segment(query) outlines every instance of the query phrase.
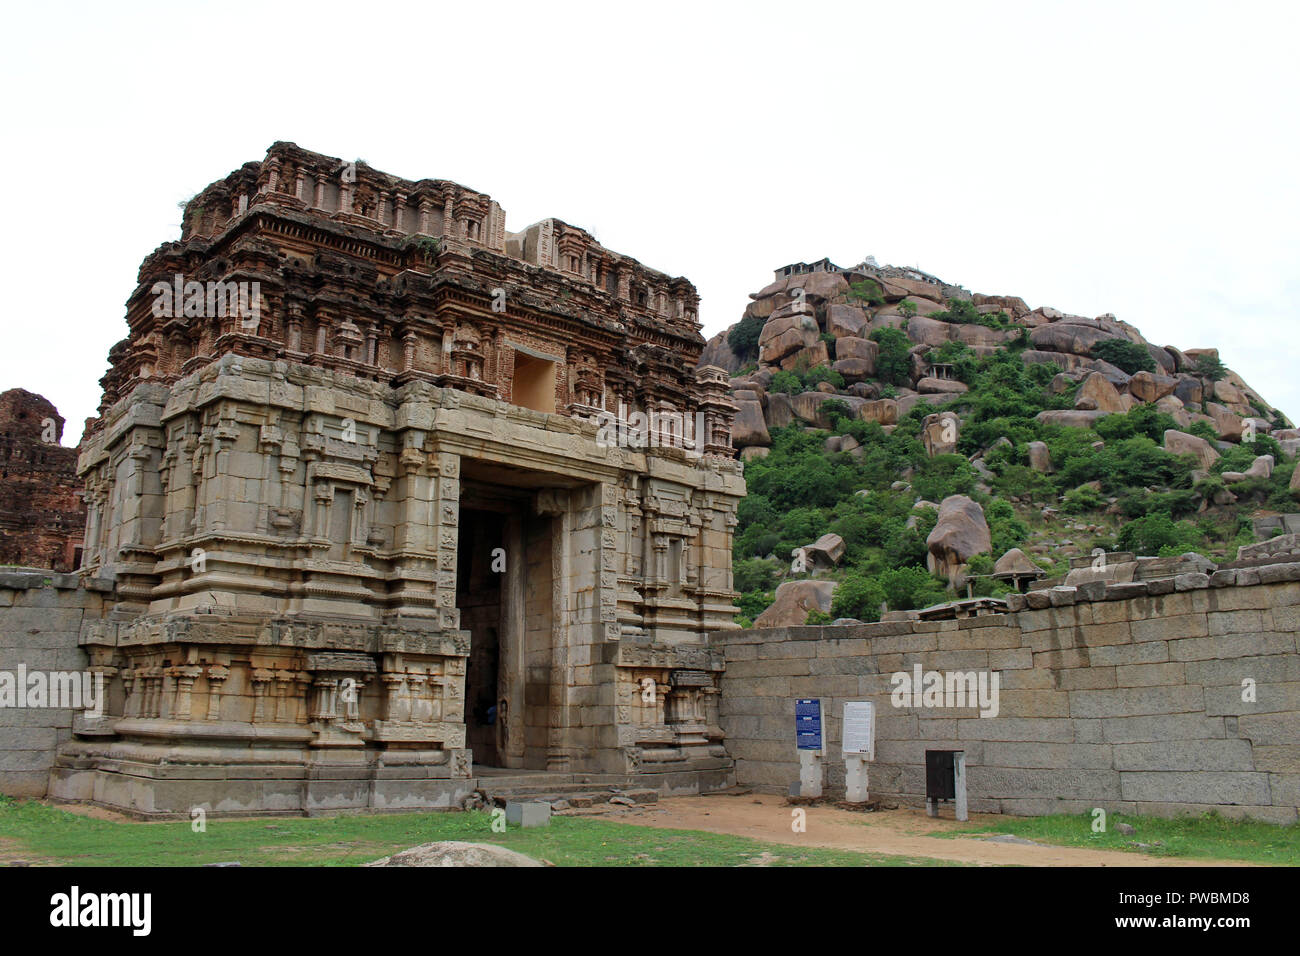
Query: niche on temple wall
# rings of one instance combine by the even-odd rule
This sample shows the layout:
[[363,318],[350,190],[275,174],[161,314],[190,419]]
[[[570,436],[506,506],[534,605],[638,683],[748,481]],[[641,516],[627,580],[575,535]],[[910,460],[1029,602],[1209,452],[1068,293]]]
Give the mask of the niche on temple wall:
[[307,534],[321,542],[328,542],[328,550],[324,557],[331,561],[346,562],[354,559],[353,549],[366,547],[365,537],[367,533],[366,513],[369,503],[369,488],[360,482],[338,481],[316,476],[310,513],[312,521]]
[[451,374],[476,381],[481,381],[483,377],[484,355],[480,334],[477,329],[470,325],[465,325],[458,328],[455,332],[451,354]]
[[362,186],[357,189],[353,202],[353,210],[357,215],[369,218],[376,218],[378,202],[375,192],[369,186]]
[[602,407],[604,395],[604,384],[594,358],[590,353],[583,352],[579,354],[572,368],[571,383],[571,393],[573,397],[572,407],[590,409]]
[[514,352],[514,369],[512,399],[514,405],[546,413],[555,413],[556,362],[538,355],[524,352],[516,348]]

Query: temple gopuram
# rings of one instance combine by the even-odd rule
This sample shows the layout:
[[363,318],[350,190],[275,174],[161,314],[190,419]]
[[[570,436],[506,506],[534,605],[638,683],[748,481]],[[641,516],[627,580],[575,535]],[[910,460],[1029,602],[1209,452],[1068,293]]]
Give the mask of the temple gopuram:
[[552,218],[509,233],[502,208],[488,196],[444,180],[407,180],[279,142],[265,156],[204,189],[186,204],[181,237],[146,257],[125,314],[130,333],[112,349],[98,418],[89,424],[78,464],[88,506],[82,575],[108,597],[106,614],[84,626],[81,642],[109,688],[105,716],[81,719],[55,761],[51,797],[91,801],[141,814],[288,812],[459,806],[481,769],[600,774],[666,791],[694,792],[728,786],[733,774],[716,716],[721,657],[705,635],[733,627],[731,536],[744,485],[730,436],[734,412],[722,369],[696,366],[703,346],[695,287],[600,246],[588,232]]

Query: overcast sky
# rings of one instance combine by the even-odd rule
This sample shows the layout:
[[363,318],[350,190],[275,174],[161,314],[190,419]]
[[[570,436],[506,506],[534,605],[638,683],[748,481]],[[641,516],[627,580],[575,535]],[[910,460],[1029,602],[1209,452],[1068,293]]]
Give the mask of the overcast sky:
[[0,72],[4,82],[0,257],[6,276],[0,385],[44,393],[69,421],[63,443],[75,444],[98,403],[108,347],[125,336],[124,307],[144,255],[180,234],[178,203],[284,140],[411,179],[447,178],[489,194],[504,206],[510,231],[551,215],[590,229],[603,245],[698,285],[706,335],[730,325],[779,264],[828,256],[846,266],[872,254],[882,263],[917,266],[950,282],[1090,316],[1112,311],[1158,344],[1219,348],[1224,361],[1292,419],[1300,415],[1297,314],[1300,291],[1297,5],[1160,3],[714,3],[277,3],[32,3],[7,9]]

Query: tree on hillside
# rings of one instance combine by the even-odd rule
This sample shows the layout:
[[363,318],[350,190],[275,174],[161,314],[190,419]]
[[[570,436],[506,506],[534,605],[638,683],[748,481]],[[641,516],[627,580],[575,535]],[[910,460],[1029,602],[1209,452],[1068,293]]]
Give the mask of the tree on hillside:
[[1099,341],[1090,350],[1091,357],[1110,363],[1130,375],[1143,371],[1152,372],[1156,371],[1156,365],[1148,350],[1142,345],[1122,339],[1116,338]]
[[910,384],[910,343],[906,335],[898,329],[883,327],[871,332],[870,339],[879,345],[879,354],[877,358],[876,367],[878,377],[890,385],[903,386]]
[[1211,381],[1218,381],[1224,378],[1228,371],[1226,367],[1216,356],[1206,354],[1198,357],[1193,368],[1193,373],[1199,377]]
[[729,331],[727,338],[728,344],[732,350],[741,361],[745,363],[757,360],[759,353],[758,342],[765,320],[756,316],[747,315]]

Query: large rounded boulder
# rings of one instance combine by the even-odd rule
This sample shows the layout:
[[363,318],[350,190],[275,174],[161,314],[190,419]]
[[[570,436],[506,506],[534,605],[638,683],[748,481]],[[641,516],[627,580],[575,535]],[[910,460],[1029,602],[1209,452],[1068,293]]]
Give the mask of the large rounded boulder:
[[975,555],[991,552],[991,536],[981,506],[966,495],[952,495],[941,501],[937,522],[927,539],[928,566],[932,573],[947,577],[953,583],[969,559]]

